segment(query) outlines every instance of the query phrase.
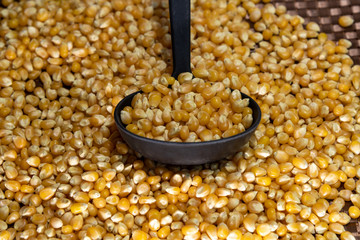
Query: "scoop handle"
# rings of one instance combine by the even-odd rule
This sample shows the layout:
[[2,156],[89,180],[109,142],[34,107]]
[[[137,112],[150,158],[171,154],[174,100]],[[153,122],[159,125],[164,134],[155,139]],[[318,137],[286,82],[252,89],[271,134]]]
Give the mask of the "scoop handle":
[[173,62],[173,70],[172,77],[177,78],[180,73],[185,72],[191,72],[190,61],[190,6],[190,0],[169,0],[169,7],[171,31],[172,48]]

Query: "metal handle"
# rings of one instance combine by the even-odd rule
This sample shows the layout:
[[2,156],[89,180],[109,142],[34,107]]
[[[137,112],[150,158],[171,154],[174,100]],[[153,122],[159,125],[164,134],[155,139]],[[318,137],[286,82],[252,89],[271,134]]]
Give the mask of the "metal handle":
[[180,73],[185,72],[191,72],[190,61],[190,12],[190,0],[169,0],[170,19],[171,31],[172,46],[173,60],[173,71],[172,76],[177,78]]

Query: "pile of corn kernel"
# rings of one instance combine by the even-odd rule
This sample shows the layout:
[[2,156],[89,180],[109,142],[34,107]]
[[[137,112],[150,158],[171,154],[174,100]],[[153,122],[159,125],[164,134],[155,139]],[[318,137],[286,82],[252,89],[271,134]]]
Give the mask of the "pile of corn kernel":
[[126,125],[126,130],[143,137],[164,141],[181,142],[196,142],[216,140],[233,136],[242,132],[249,128],[253,122],[252,110],[249,106],[249,98],[243,98],[239,90],[232,90],[222,82],[216,82],[212,84],[209,81],[205,82],[204,79],[194,78],[190,72],[180,74],[177,80],[167,74],[153,80],[153,84],[146,84],[141,88],[142,92],[137,94],[132,98],[130,106],[124,107],[120,114],[122,123]]
[[[195,77],[206,78],[211,82],[221,82],[256,99],[262,110],[262,120],[254,135],[242,151],[226,160],[191,168],[162,165],[140,156],[127,147],[118,134],[112,114],[116,105],[123,97],[136,91],[164,73],[171,74],[171,45],[167,0],[19,0],[2,0],[0,36],[0,239],[86,239],[123,240],[166,239],[200,239],[204,240],[225,239],[265,240],[280,239],[327,239],[354,240],[354,236],[343,228],[353,219],[360,216],[360,102],[360,66],[354,65],[347,53],[351,44],[348,40],[330,41],[314,22],[303,25],[304,21],[301,17],[288,15],[284,6],[275,7],[266,0],[263,7],[256,4],[259,0],[192,0],[192,69]],[[347,201],[352,205],[347,213],[341,211]]]

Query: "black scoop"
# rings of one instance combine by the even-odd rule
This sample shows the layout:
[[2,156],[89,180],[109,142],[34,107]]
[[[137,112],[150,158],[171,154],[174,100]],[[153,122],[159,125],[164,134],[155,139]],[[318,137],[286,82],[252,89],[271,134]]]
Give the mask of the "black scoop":
[[[130,106],[132,98],[140,91],[127,96],[117,104],[114,114],[115,121],[120,134],[125,142],[133,149],[149,159],[167,164],[186,165],[194,165],[208,163],[223,159],[228,156],[241,150],[241,147],[247,143],[259,124],[261,119],[261,113],[260,108],[254,100],[242,92],[242,98],[250,98],[249,106],[252,110],[253,118],[253,123],[246,131],[234,136],[217,140],[202,142],[198,142],[190,143],[186,142],[182,143],[156,140],[139,136],[128,131],[125,127],[120,118],[120,114],[125,106]],[[180,73],[185,72],[191,72],[190,63],[190,0],[169,0],[172,42],[173,60],[173,77],[177,78]]]

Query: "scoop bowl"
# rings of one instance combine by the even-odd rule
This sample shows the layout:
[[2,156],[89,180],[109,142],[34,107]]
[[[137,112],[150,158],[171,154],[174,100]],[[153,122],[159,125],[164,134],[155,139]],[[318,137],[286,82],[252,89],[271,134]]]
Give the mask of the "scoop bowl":
[[241,150],[241,147],[247,143],[255,131],[259,124],[261,119],[261,110],[257,103],[251,98],[242,92],[242,98],[249,98],[249,106],[253,112],[253,122],[251,126],[242,133],[226,138],[216,140],[201,142],[182,142],[184,143],[155,140],[139,136],[127,130],[126,125],[122,123],[120,116],[121,111],[127,106],[131,106],[131,101],[136,94],[142,91],[138,91],[125,97],[124,99],[119,102],[114,111],[114,118],[118,129],[122,138],[131,148],[139,153],[146,158],[166,164],[179,165],[195,165],[213,162],[219,160],[221,160]]

